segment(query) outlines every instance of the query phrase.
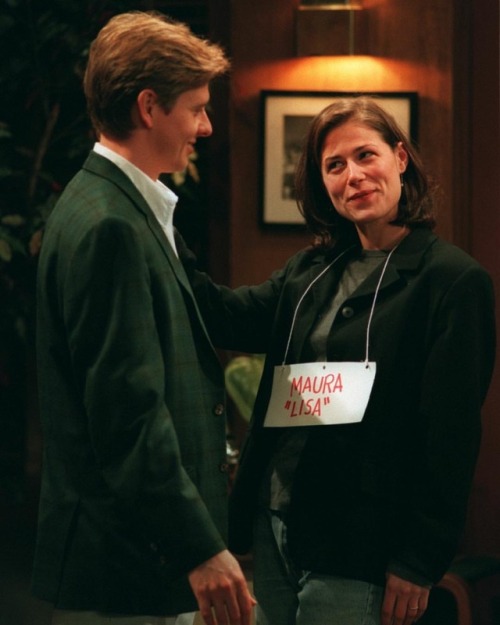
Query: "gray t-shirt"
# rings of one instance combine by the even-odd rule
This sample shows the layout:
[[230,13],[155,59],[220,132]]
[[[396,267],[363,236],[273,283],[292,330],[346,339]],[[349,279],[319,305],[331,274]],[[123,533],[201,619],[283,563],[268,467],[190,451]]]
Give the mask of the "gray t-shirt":
[[[360,256],[349,262],[344,271],[336,291],[325,305],[309,338],[309,350],[313,357],[310,361],[326,361],[327,339],[336,315],[343,304],[355,291],[361,284],[387,257],[387,252],[382,251],[363,250]],[[279,439],[274,453],[271,459],[262,492],[262,503],[271,510],[285,512],[289,505],[291,488],[295,471],[303,448],[307,440],[309,429],[302,427],[285,428]]]

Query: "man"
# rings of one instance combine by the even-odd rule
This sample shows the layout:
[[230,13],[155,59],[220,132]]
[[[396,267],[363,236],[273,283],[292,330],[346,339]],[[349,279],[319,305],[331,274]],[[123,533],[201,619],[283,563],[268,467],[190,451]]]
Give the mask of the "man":
[[130,12],[111,18],[91,46],[84,84],[88,109],[99,140],[82,169],[69,184],[48,221],[41,252],[38,285],[38,357],[41,415],[44,431],[44,460],[37,545],[33,577],[33,594],[54,604],[53,625],[85,624],[156,625],[192,623],[197,605],[206,623],[249,625],[253,601],[238,563],[225,547],[227,476],[225,472],[225,422],[223,375],[176,252],[171,219],[176,198],[158,179],[160,174],[184,169],[198,137],[210,136],[212,129],[206,110],[211,80],[226,71],[228,63],[220,47],[195,37],[187,27],[152,13]]

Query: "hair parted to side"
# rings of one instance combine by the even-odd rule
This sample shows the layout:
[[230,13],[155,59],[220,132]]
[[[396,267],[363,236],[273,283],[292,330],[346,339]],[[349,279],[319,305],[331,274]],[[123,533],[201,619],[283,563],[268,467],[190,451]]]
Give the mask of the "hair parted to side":
[[156,93],[162,106],[168,111],[183,92],[201,87],[228,70],[229,62],[220,46],[194,35],[186,24],[177,22],[158,12],[131,11],[113,17],[101,30],[90,46],[88,62],[84,78],[84,88],[89,116],[97,134],[106,133],[117,139],[125,139],[133,128],[131,111],[138,94],[144,89],[151,89]]
[[403,186],[397,217],[392,223],[396,225],[404,225],[410,228],[423,227],[432,229],[435,225],[433,202],[433,192],[419,155],[408,138],[391,115],[378,104],[375,96],[360,96],[352,98],[339,99],[325,108],[313,119],[306,138],[306,142],[296,171],[295,184],[297,203],[309,229],[315,236],[318,243],[327,247],[342,239],[355,239],[355,225],[337,213],[328,195],[322,180],[321,159],[325,140],[330,131],[349,121],[355,121],[363,124],[379,133],[383,140],[394,149],[401,142],[408,155],[408,164],[403,176]]

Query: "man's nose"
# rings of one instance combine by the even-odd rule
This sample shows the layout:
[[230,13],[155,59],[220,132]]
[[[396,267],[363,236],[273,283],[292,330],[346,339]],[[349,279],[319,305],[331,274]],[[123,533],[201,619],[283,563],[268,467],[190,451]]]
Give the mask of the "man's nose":
[[200,136],[206,137],[211,135],[213,130],[212,125],[207,113],[205,112],[202,119],[200,123],[198,134]]

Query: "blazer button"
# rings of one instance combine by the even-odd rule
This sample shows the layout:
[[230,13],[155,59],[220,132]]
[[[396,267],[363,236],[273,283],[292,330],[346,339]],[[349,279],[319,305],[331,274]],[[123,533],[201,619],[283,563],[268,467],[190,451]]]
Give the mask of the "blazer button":
[[152,542],[150,545],[150,549],[154,552],[157,552],[158,550],[158,545],[156,543]]
[[219,466],[219,471],[222,473],[228,473],[229,469],[229,464],[227,463],[221,463]]
[[219,403],[214,406],[213,411],[216,416],[221,416],[223,415],[225,411],[225,407],[224,404],[220,403]]
[[343,308],[342,309],[341,313],[343,317],[347,319],[352,317],[354,315],[354,311],[352,307],[347,306]]

